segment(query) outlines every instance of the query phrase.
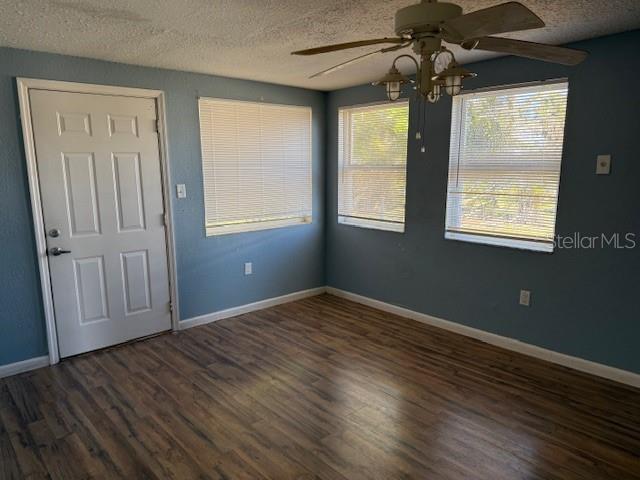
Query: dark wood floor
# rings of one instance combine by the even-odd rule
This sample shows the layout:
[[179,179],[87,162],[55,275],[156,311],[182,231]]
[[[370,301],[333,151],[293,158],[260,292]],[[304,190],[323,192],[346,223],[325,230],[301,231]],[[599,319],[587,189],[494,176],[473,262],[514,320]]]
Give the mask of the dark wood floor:
[[640,391],[496,348],[470,339],[381,312],[328,295],[324,295],[68,360],[56,366],[0,380],[0,478],[83,478],[350,479],[616,479],[640,478]]

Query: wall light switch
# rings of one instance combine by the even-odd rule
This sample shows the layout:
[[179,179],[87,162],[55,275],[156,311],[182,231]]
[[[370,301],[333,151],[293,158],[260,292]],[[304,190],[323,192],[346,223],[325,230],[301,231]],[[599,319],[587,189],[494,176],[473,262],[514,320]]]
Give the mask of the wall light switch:
[[520,293],[519,304],[523,306],[530,306],[531,294],[532,293],[528,290],[521,290]]
[[252,273],[252,262],[246,262],[244,265],[244,274],[247,275],[251,275]]
[[183,199],[186,198],[187,194],[186,193],[186,185],[184,184],[177,184],[176,187],[176,192],[177,196],[179,199]]
[[596,174],[601,175],[606,175],[610,174],[611,162],[611,155],[597,155],[597,163]]

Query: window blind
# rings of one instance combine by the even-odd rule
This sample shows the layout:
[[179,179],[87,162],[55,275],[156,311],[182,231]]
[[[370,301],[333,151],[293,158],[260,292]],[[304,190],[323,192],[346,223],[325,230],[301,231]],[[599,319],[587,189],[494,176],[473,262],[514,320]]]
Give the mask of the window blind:
[[453,102],[445,237],[449,238],[542,251],[552,251],[554,236],[568,88],[567,82],[562,81],[487,91],[472,92],[454,97]]
[[312,204],[311,109],[307,107],[291,106],[205,98],[200,98],[199,111],[204,189],[205,223],[207,235],[242,232],[311,222]]
[[357,226],[404,232],[407,143],[409,106],[406,100],[392,103],[344,108],[339,110],[339,196],[338,222]]

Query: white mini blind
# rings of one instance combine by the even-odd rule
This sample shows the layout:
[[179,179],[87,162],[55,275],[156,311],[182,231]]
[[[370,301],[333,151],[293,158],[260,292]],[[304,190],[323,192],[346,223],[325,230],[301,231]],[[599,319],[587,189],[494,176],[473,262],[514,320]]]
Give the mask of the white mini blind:
[[199,103],[200,126],[203,172],[206,233],[210,235],[250,231],[311,222],[312,202],[311,108],[207,98],[200,98]]
[[407,101],[398,101],[393,103],[343,108],[339,111],[339,196],[338,222],[344,224],[402,232],[404,231],[407,145],[409,107]]
[[453,102],[445,237],[449,238],[542,251],[552,251],[554,236],[568,88],[565,80],[532,85],[465,94],[454,97]]

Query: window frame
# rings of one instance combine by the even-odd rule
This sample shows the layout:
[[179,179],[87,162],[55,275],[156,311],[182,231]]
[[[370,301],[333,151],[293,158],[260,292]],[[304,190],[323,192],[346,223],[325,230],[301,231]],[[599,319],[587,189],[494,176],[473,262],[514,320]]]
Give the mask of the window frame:
[[[202,96],[197,98],[198,106],[198,121],[201,159],[200,160],[202,176],[203,194],[204,226],[206,237],[238,233],[250,232],[295,226],[306,225],[313,223],[313,176],[313,108],[308,105],[301,105],[274,103],[260,101],[240,100],[227,98]],[[203,150],[201,117],[203,101],[212,101],[233,104],[244,104],[305,110],[308,114],[308,122],[309,140],[308,144],[309,176],[308,194],[310,201],[309,215],[288,217],[273,219],[259,219],[255,220],[247,219],[229,222],[225,224],[215,226],[207,224],[206,177],[204,172],[205,164],[205,159]],[[260,218],[257,214],[255,218]]]
[[[565,77],[531,82],[494,86],[486,87],[462,92],[458,97],[460,102],[459,109],[463,108],[462,99],[466,96],[480,93],[499,92],[528,87],[542,87],[559,84],[566,84],[567,94],[567,102],[565,108],[565,114],[562,141],[558,171],[558,183],[555,200],[554,222],[553,227],[554,231],[551,242],[532,238],[482,233],[461,232],[448,230],[448,223],[450,203],[450,193],[451,155],[452,145],[449,146],[449,164],[447,182],[447,193],[445,201],[445,220],[444,239],[507,248],[546,253],[553,253],[555,246],[555,237],[557,229],[557,212],[559,207],[561,175],[567,124],[567,118],[569,95],[569,80]],[[452,140],[455,127],[459,134],[462,129],[463,115],[458,115],[459,121],[458,126],[453,124],[454,117],[453,113],[457,105],[455,99],[452,103],[451,127],[450,136]]]
[[[406,215],[406,176],[408,161],[408,139],[410,128],[409,122],[410,118],[410,100],[407,98],[400,98],[395,101],[380,101],[361,104],[349,105],[345,105],[338,108],[338,164],[337,223],[341,225],[400,233],[405,233]],[[347,136],[344,135],[345,125],[341,130],[340,125],[340,117],[344,111],[350,111],[360,109],[365,109],[371,107],[403,105],[405,103],[407,107],[407,134],[406,145],[407,151],[405,157],[404,165],[379,165],[378,168],[392,170],[404,168],[405,174],[405,193],[404,218],[402,223],[379,219],[358,217],[340,214],[340,196],[342,191],[343,175],[345,167],[344,152],[345,147],[352,143],[351,135]],[[366,166],[360,166],[351,163],[351,156],[349,156],[349,165],[345,168],[350,168],[354,169],[361,168],[365,170]],[[342,144],[343,148],[339,148]]]

